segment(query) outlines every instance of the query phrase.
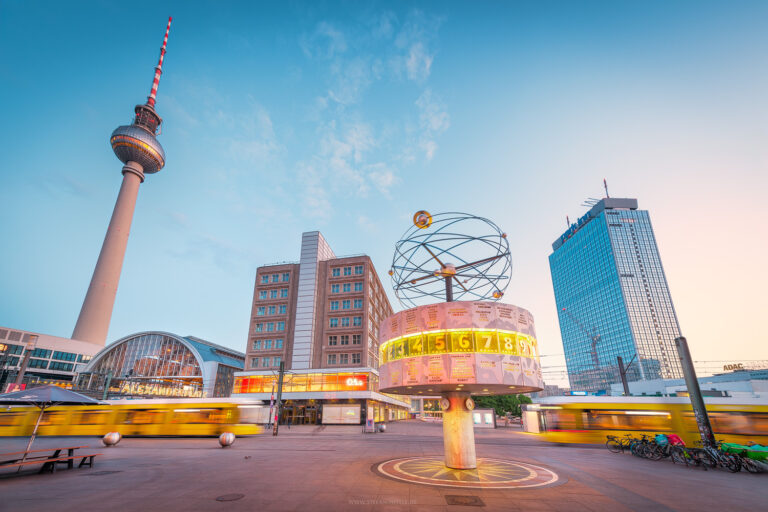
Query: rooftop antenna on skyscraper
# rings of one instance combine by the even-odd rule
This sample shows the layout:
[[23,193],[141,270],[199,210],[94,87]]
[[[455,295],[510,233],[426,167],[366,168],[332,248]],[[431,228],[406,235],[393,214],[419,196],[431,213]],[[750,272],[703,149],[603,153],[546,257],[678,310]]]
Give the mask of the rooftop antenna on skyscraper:
[[605,177],[603,181],[606,195],[606,198],[610,198],[609,191],[608,193],[607,179],[606,181]]
[[569,216],[567,214],[566,216],[566,223],[567,227],[570,227],[571,223],[570,222]]

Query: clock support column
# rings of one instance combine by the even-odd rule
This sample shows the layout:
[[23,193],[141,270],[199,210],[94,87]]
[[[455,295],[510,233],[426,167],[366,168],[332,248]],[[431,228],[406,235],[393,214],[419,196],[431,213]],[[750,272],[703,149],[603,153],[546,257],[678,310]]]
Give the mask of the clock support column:
[[469,392],[453,391],[442,393],[441,406],[443,410],[443,426],[445,461],[447,467],[455,469],[477,469],[472,413],[474,403]]

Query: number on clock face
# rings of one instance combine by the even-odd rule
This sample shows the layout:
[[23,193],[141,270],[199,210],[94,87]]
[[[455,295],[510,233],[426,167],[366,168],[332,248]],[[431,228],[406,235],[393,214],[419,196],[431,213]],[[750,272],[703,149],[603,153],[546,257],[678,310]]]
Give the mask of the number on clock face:
[[430,349],[433,349],[429,352],[442,353],[446,352],[446,338],[445,334],[437,334],[429,336],[431,337]]
[[420,335],[408,339],[409,347],[409,354],[413,356],[414,355],[421,355],[423,352],[423,346],[422,337]]
[[451,338],[451,352],[466,352],[472,350],[472,340],[470,332],[453,332],[450,334]]
[[507,354],[513,355],[517,353],[516,352],[515,341],[513,335],[507,334],[500,334],[501,348],[501,352]]
[[480,352],[489,353],[498,353],[499,349],[498,338],[496,333],[492,331],[479,331],[474,334],[475,338],[476,350]]

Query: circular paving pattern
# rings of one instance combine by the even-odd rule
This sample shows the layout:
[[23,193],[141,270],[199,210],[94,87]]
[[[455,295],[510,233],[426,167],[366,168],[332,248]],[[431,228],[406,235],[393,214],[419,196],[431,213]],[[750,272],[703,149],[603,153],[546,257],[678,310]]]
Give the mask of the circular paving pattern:
[[483,458],[477,459],[478,467],[472,470],[460,470],[447,468],[442,457],[411,457],[394,459],[374,464],[372,470],[381,476],[410,483],[449,487],[495,489],[526,488],[549,486],[564,483],[555,473],[548,469],[527,463],[507,460]]

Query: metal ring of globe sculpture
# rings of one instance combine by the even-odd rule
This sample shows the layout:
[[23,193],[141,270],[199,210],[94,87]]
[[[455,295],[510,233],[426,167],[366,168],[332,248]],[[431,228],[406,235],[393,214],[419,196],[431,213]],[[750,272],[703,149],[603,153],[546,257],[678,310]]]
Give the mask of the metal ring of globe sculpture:
[[426,301],[441,300],[480,300],[501,298],[509,282],[512,264],[507,235],[498,226],[488,219],[464,213],[452,212],[431,215],[423,210],[416,213],[413,218],[414,225],[406,232],[396,246],[390,273],[396,295],[404,306],[415,306]]
[[[511,262],[506,234],[488,219],[460,213],[430,214],[419,211],[414,217],[414,225],[397,244],[391,273],[396,293],[401,302],[416,306],[383,319],[380,328],[380,392],[426,396],[440,394],[442,398],[445,466],[460,470],[477,468],[472,415],[474,404],[471,395],[513,394],[540,391],[543,386],[538,348],[532,315],[526,310],[512,305],[497,303],[510,279]],[[453,283],[459,284],[457,297],[475,299],[453,302]],[[439,303],[415,305],[429,297],[446,300]],[[486,234],[474,235],[470,232],[479,228]]]

